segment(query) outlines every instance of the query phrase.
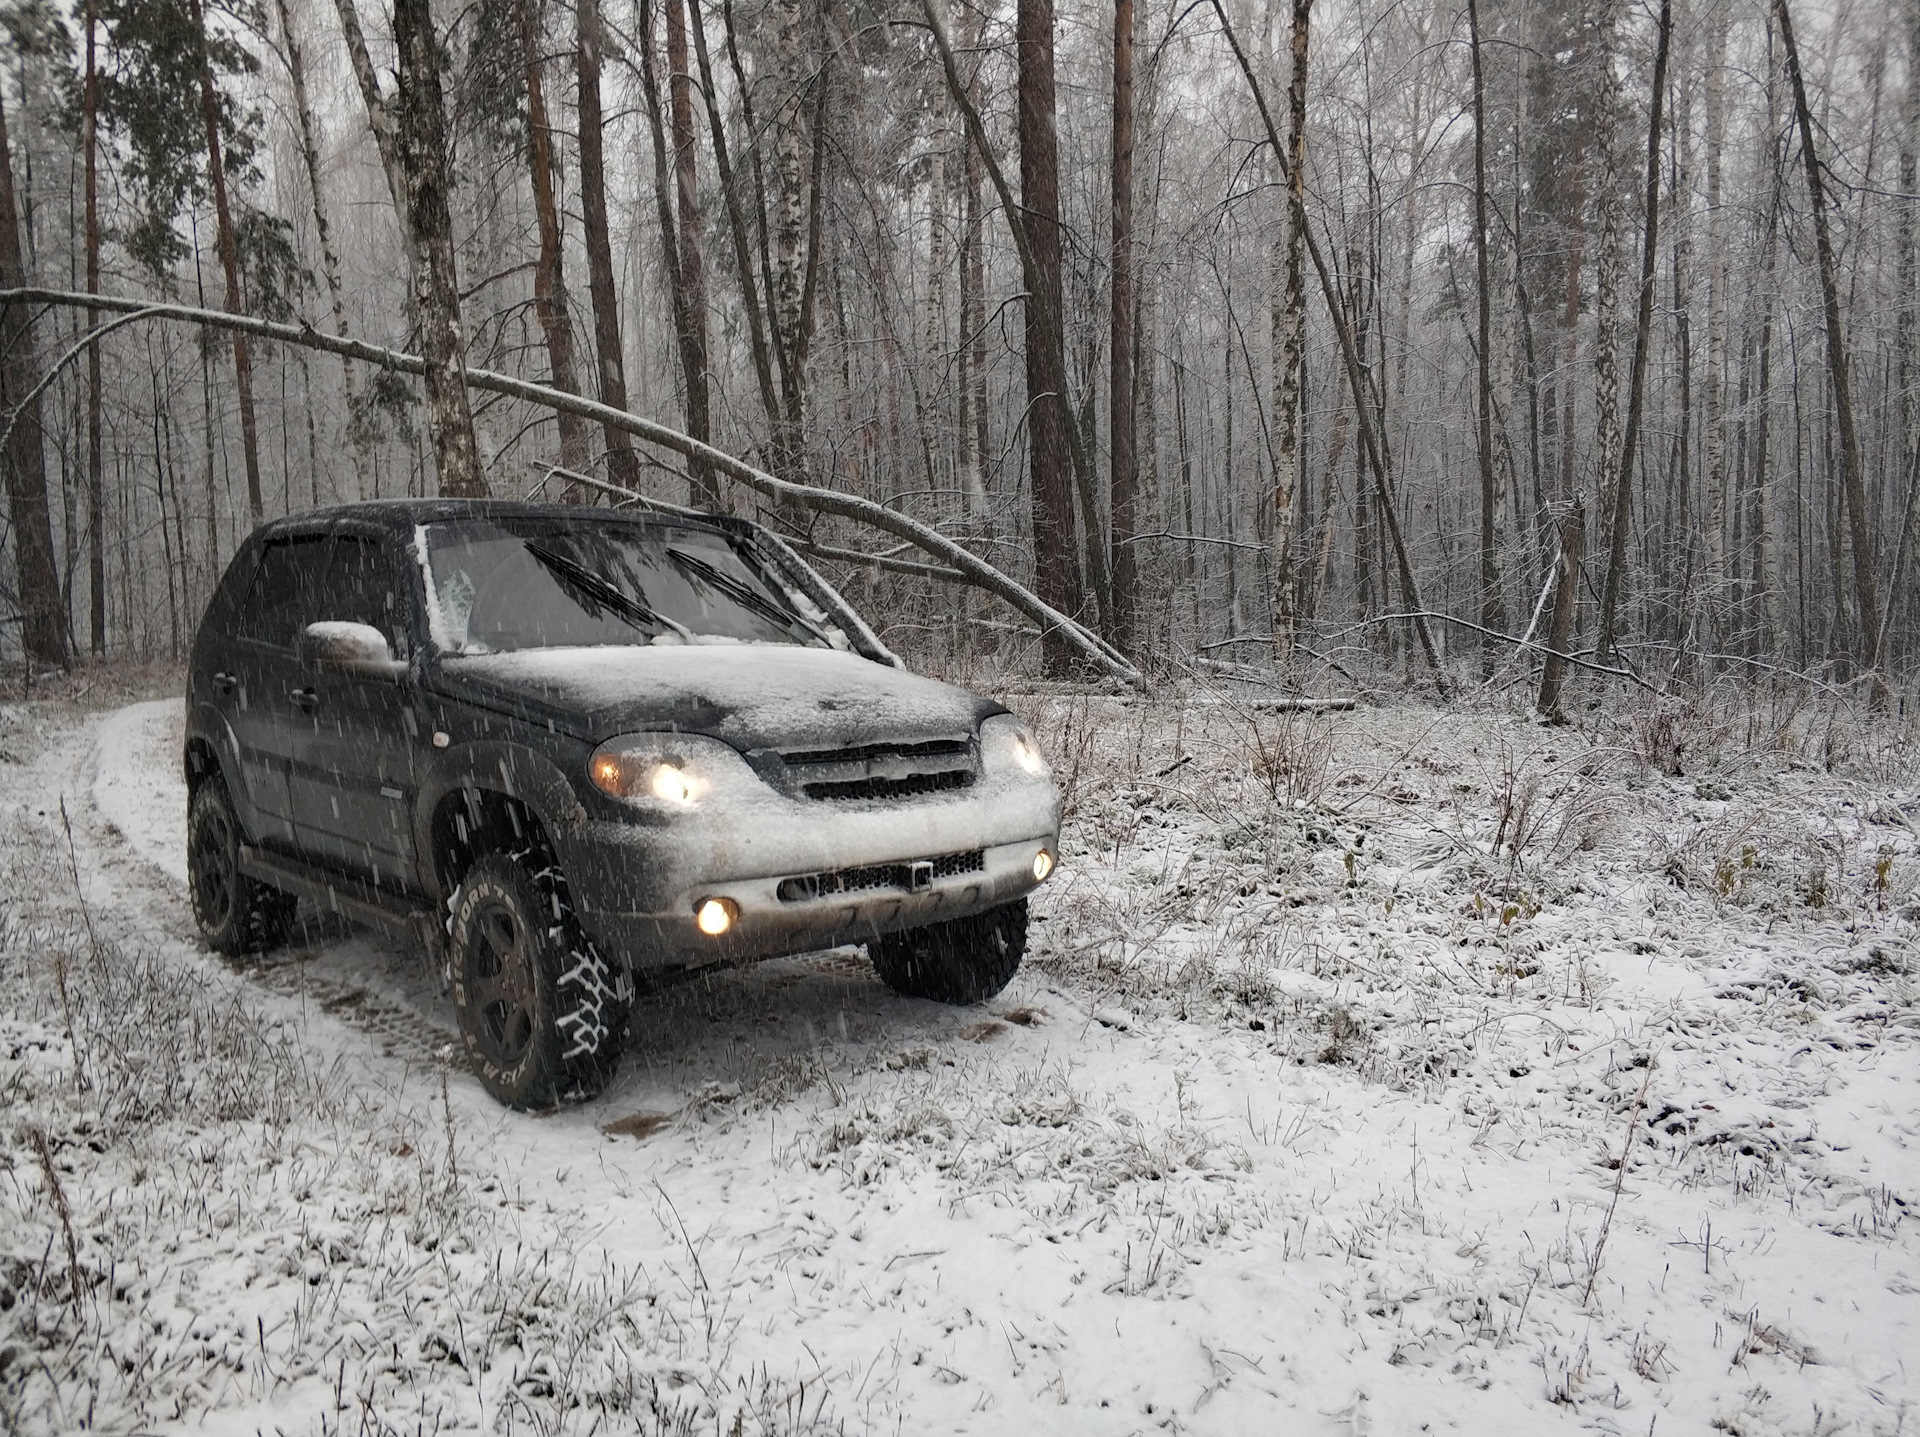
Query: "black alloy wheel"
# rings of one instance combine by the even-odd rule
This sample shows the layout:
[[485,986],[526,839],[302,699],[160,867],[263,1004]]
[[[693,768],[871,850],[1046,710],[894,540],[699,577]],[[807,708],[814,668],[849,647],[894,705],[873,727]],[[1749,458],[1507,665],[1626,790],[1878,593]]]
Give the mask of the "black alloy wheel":
[[456,892],[450,923],[455,1008],[466,1051],[481,1082],[497,1100],[514,1109],[541,1109],[596,1096],[613,1077],[625,1044],[631,989],[624,977],[598,953],[574,919],[560,870],[529,855],[490,853],[475,861]]
[[527,1055],[538,1019],[531,939],[518,911],[498,895],[489,894],[478,904],[471,920],[472,942],[467,961],[468,1001],[474,1017],[477,1043],[482,1060],[501,1069],[513,1068]]
[[190,800],[187,845],[189,898],[196,922],[210,947],[223,954],[238,955],[259,952],[282,944],[291,928],[296,908],[296,898],[246,876],[239,870],[240,826],[222,779],[212,776],[201,783]]

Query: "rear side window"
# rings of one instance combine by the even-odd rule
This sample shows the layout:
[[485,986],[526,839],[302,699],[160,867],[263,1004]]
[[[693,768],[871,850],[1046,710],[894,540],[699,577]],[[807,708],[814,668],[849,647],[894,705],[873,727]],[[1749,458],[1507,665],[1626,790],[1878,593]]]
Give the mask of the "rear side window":
[[392,556],[376,537],[341,532],[335,536],[330,560],[313,618],[375,626],[398,648],[400,602]]
[[291,649],[299,630],[319,616],[314,611],[320,567],[325,555],[325,534],[280,537],[267,542],[236,626],[238,636]]

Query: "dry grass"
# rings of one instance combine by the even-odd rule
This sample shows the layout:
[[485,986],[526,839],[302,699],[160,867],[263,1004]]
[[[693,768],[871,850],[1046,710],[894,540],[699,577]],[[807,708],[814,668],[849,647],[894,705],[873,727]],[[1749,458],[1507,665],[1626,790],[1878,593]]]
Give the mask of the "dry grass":
[[[37,1434],[198,1421],[210,1411],[290,1403],[322,1433],[410,1432],[509,1420],[516,1430],[558,1434],[606,1427],[646,1433],[838,1431],[828,1391],[733,1362],[733,1326],[701,1315],[699,1294],[674,1291],[512,1216],[484,1153],[461,1151],[442,1081],[432,1072],[399,1077],[322,1057],[266,992],[113,912],[84,910],[55,817],[11,809],[0,832],[0,890],[16,896],[0,917],[0,1112],[0,1431]],[[16,725],[27,762],[46,725]]]

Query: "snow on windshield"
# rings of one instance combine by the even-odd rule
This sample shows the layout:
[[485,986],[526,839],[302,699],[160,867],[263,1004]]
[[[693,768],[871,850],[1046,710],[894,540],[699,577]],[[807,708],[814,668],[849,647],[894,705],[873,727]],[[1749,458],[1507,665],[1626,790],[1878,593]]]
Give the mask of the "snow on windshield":
[[433,633],[442,647],[456,653],[498,653],[545,648],[728,643],[833,646],[821,619],[796,608],[787,589],[764,570],[756,555],[724,536],[701,528],[597,522],[584,518],[469,521],[426,526],[420,538],[427,558]]

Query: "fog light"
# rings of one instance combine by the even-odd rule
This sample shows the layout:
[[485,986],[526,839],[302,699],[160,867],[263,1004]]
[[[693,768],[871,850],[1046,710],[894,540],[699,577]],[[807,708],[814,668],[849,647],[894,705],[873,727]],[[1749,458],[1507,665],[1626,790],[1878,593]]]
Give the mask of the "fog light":
[[738,914],[737,906],[730,899],[715,897],[704,900],[699,906],[696,913],[696,923],[700,930],[709,936],[719,936],[725,934],[733,926]]
[[1036,853],[1032,861],[1031,871],[1036,882],[1044,882],[1055,868],[1055,857],[1047,850],[1043,848]]

